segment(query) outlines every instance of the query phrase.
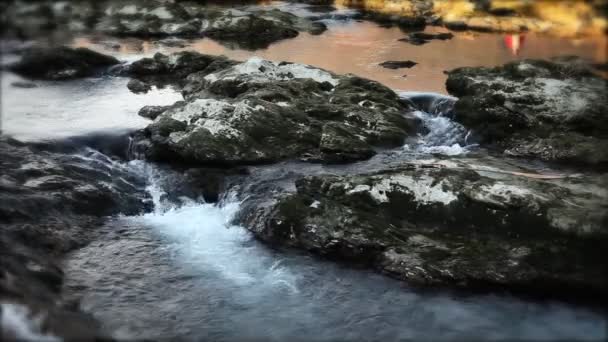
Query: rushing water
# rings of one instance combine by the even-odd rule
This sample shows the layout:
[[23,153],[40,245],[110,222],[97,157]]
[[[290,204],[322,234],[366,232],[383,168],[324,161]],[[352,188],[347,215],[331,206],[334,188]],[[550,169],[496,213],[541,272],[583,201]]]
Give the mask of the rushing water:
[[[296,337],[305,340],[395,340],[411,338],[508,339],[605,338],[605,319],[592,311],[553,302],[533,302],[506,296],[490,295],[461,295],[443,292],[417,292],[402,283],[365,270],[352,269],[292,251],[282,252],[272,250],[256,241],[244,228],[230,224],[244,193],[225,197],[219,205],[205,203],[199,199],[184,199],[177,203],[167,202],[163,193],[173,191],[159,179],[180,176],[142,161],[133,161],[115,166],[128,169],[136,176],[148,180],[149,190],[155,202],[155,211],[141,216],[111,218],[101,230],[100,238],[70,256],[66,263],[66,292],[82,297],[82,309],[95,314],[108,331],[121,338],[146,338],[181,337],[197,339],[230,340],[241,339],[283,340]],[[88,97],[100,106],[114,109],[112,124],[123,129],[139,127],[140,123],[132,125],[136,107],[127,103],[137,97],[114,85],[122,79],[101,78],[47,85],[35,89],[40,95],[20,102],[13,114],[29,112],[50,127],[61,127],[76,118],[88,122],[64,134],[85,135],[99,130],[97,118],[78,118],[91,108],[91,101],[76,101]],[[466,131],[448,119],[452,98],[424,93],[403,93],[421,109],[419,113],[429,130],[414,147],[421,154],[428,156],[424,148],[459,146],[466,150]],[[33,120],[21,130],[7,131],[32,140],[49,138]],[[253,168],[252,179],[260,174],[278,180],[290,171],[280,166]],[[334,172],[363,172],[372,162],[327,167]],[[161,92],[146,101],[171,102],[177,94]],[[65,99],[66,105],[53,111],[47,102],[48,98]],[[326,172],[323,166],[308,164],[298,172]],[[122,95],[97,98],[91,88]],[[8,324],[23,323],[17,315]],[[107,131],[114,131],[112,127],[102,126]],[[397,160],[406,156],[396,153]],[[90,87],[77,86],[89,83]]]
[[68,288],[84,294],[82,306],[96,315],[108,329],[122,338],[171,337],[205,338],[217,340],[253,339],[281,341],[290,338],[309,340],[384,340],[453,338],[458,339],[595,339],[605,337],[605,322],[601,316],[592,312],[551,302],[535,303],[505,296],[483,295],[465,297],[447,293],[417,293],[401,283],[367,271],[346,268],[305,255],[273,251],[260,244],[243,228],[229,223],[239,207],[238,199],[229,195],[218,205],[194,201],[176,206],[160,201],[164,190],[154,182],[160,171],[141,162],[131,162],[134,172],[149,175],[151,182],[150,190],[156,202],[156,211],[141,216],[117,218],[107,223],[105,237],[75,253],[67,264]]

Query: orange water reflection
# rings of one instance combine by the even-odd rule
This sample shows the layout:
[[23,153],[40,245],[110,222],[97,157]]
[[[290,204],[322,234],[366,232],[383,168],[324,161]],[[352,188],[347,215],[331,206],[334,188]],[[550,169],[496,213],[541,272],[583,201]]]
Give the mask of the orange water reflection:
[[[591,37],[574,40],[540,35],[530,33],[525,36],[525,44],[519,46],[515,55],[505,42],[505,35],[486,33],[457,32],[452,40],[432,42],[418,47],[398,40],[406,35],[397,28],[383,28],[369,22],[353,22],[349,24],[333,26],[325,33],[319,36],[314,36],[304,33],[295,38],[279,42],[264,50],[250,51],[229,48],[209,39],[200,39],[189,41],[186,47],[168,47],[149,41],[135,39],[115,40],[120,46],[113,49],[106,42],[84,37],[75,40],[73,45],[86,46],[104,52],[110,52],[121,55],[148,55],[158,51],[166,52],[192,49],[202,53],[217,55],[222,54],[237,60],[244,60],[254,55],[276,61],[288,61],[315,65],[339,73],[351,73],[379,81],[394,89],[413,91],[430,91],[444,93],[446,76],[442,71],[464,66],[494,66],[518,59],[533,58],[547,58],[562,55],[577,55],[595,62],[606,62],[606,37]],[[411,69],[390,70],[377,65],[386,60],[412,60],[420,63]],[[432,32],[444,32],[443,28],[431,27],[426,30]]]

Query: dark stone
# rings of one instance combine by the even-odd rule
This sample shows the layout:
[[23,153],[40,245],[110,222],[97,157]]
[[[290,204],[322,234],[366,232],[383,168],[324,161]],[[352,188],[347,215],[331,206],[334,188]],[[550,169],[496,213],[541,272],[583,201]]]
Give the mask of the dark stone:
[[172,106],[145,106],[139,110],[138,115],[145,118],[152,120],[154,120],[161,114],[166,110]]
[[434,39],[439,40],[447,40],[453,38],[453,34],[449,33],[442,33],[434,34],[422,32],[414,32],[407,35],[409,36],[398,40],[411,43],[409,44],[418,45],[422,45],[427,43]]
[[[41,323],[46,333],[72,340],[100,340],[105,337],[99,326],[92,317],[81,312],[78,306],[69,305],[62,291],[64,274],[61,267],[62,259],[65,254],[90,242],[94,237],[105,216],[121,213],[129,215],[139,214],[151,208],[151,202],[145,188],[145,181],[114,165],[103,154],[86,152],[64,154],[45,150],[40,146],[25,144],[1,137],[0,142],[0,272],[0,300],[16,305],[34,315],[41,313]],[[12,334],[10,326],[3,326],[2,337]]]
[[205,31],[205,35],[211,38],[224,41],[234,41],[244,48],[253,49],[259,49],[268,47],[272,43],[283,39],[295,37],[300,33],[292,27],[282,25],[274,21],[265,19],[254,15],[250,15],[238,20],[235,24],[210,28]]
[[608,118],[605,114],[608,110],[607,81],[594,75],[591,67],[577,59],[569,58],[558,58],[553,61],[527,60],[509,63],[501,67],[491,68],[461,68],[450,71],[446,85],[448,91],[459,98],[454,107],[455,119],[470,129],[480,138],[482,143],[499,149],[512,156],[538,158],[547,161],[572,163],[581,165],[600,166],[608,164]]
[[411,68],[419,63],[417,63],[412,61],[407,60],[409,61],[388,61],[378,64],[381,66],[385,68],[391,69],[410,68]]
[[136,93],[145,93],[151,90],[151,85],[136,79],[132,79],[128,82],[127,87],[131,92]]
[[[211,74],[207,68],[190,74],[184,82],[182,93],[187,101],[176,104],[158,116],[154,122],[136,136],[134,147],[136,154],[155,160],[200,165],[235,165],[268,163],[286,159],[298,159],[331,163],[348,162],[365,159],[375,154],[374,147],[400,146],[409,135],[415,133],[418,123],[413,117],[412,110],[391,90],[375,82],[352,76],[339,76],[320,69],[292,63],[275,63],[252,58],[244,67],[233,67],[235,62],[227,61]],[[173,61],[179,59],[174,55],[166,59]],[[252,72],[242,73],[243,68]]]
[[367,266],[412,285],[425,287],[436,286],[489,291],[509,291],[605,303],[608,299],[608,276],[598,261],[608,239],[606,193],[594,190],[606,186],[606,176],[592,176],[582,179],[545,180],[523,177],[518,172],[506,173],[505,164],[497,174],[475,171],[480,160],[432,160],[370,174],[342,176],[309,176],[296,180],[296,193],[280,193],[260,201],[254,196],[245,201],[237,221],[247,227],[260,239],[278,247],[297,247],[328,258]]
[[23,82],[17,81],[11,83],[11,86],[19,88],[34,88],[38,87],[38,85],[34,83],[30,82]]
[[117,59],[113,57],[101,54],[85,48],[78,48],[74,49],[66,47],[59,47],[57,48],[36,48],[30,49],[24,52],[20,61],[14,64],[9,66],[9,70],[26,77],[37,79],[62,80],[91,76],[100,70],[119,63]]
[[444,24],[446,28],[447,28],[453,31],[464,31],[468,29],[468,26],[465,22],[461,21],[453,21],[451,22],[447,22]]

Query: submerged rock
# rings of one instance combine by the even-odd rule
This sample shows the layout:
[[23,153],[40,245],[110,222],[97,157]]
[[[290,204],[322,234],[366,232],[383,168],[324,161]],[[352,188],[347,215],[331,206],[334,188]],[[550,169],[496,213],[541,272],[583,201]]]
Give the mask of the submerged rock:
[[462,160],[458,162],[431,160],[370,174],[342,176],[309,176],[296,180],[296,193],[260,197],[251,196],[244,204],[238,220],[259,238],[275,245],[301,248],[326,257],[366,265],[413,285],[492,290],[502,289],[573,298],[588,296],[591,300],[608,300],[608,278],[597,260],[608,240],[606,177],[541,180],[482,166],[484,161]]
[[131,92],[136,93],[145,93],[151,90],[151,85],[136,79],[132,79],[128,82],[127,87]]
[[414,66],[418,64],[418,63],[411,61],[407,60],[409,61],[388,61],[378,64],[381,66],[388,69],[413,68],[412,67]]
[[[413,110],[391,90],[375,82],[350,75],[341,76],[306,65],[287,63],[275,63],[257,58],[252,58],[246,62],[209,73],[208,67],[187,76],[183,91],[186,101],[175,105],[158,116],[136,139],[135,147],[147,157],[155,160],[176,161],[192,164],[210,164],[233,165],[264,163],[293,158],[327,162],[344,162],[365,159],[373,155],[375,147],[402,145],[406,137],[415,132],[417,122],[413,115]],[[166,58],[173,61],[181,55],[177,54]]]
[[91,76],[102,69],[120,63],[116,58],[98,53],[85,48],[78,48],[58,47],[56,48],[33,48],[25,51],[22,56],[21,60],[16,63],[9,66],[10,70],[20,75],[35,79],[60,80],[70,79]]
[[25,82],[17,81],[11,83],[11,86],[18,88],[34,88],[38,87],[38,85],[34,83],[30,82]]
[[170,108],[172,106],[144,106],[139,110],[138,115],[145,118],[152,120],[156,119],[156,118],[166,110]]
[[453,38],[453,33],[442,33],[434,34],[422,32],[415,32],[408,34],[408,37],[399,40],[402,41],[407,42],[414,45],[422,45],[427,43],[431,40],[448,40]]
[[144,81],[154,83],[161,83],[183,84],[187,83],[186,77],[191,74],[197,72],[211,73],[215,71],[223,69],[236,64],[236,62],[229,60],[225,57],[219,56],[206,55],[195,52],[185,51],[172,54],[168,56],[161,53],[157,53],[151,58],[144,58],[123,66],[114,71],[117,75],[128,76]]
[[454,107],[454,119],[473,130],[482,143],[491,144],[503,150],[507,155],[537,158],[548,161],[563,162],[590,165],[605,165],[608,161],[608,112],[607,80],[594,76],[590,69],[582,64],[569,59],[562,59],[554,61],[527,60],[510,63],[497,68],[461,68],[450,71],[446,85],[449,92],[459,98]]

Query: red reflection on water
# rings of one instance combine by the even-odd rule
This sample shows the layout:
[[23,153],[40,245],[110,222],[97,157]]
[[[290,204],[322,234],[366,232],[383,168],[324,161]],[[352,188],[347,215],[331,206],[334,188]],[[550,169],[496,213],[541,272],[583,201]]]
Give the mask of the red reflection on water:
[[525,35],[523,34],[509,34],[504,37],[504,42],[506,46],[512,54],[512,55],[517,56],[522,48],[525,41]]

